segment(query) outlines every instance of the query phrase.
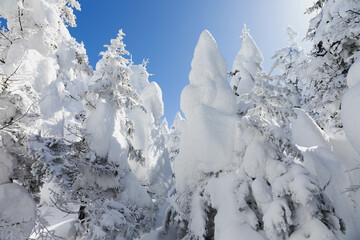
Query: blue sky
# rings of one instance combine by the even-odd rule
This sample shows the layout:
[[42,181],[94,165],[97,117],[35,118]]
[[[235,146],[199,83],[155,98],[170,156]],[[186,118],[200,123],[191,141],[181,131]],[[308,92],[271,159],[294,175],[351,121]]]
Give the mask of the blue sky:
[[[82,12],[76,12],[77,18],[77,28],[70,29],[72,35],[80,42],[84,42],[92,67],[99,60],[99,52],[104,50],[103,45],[109,43],[111,38],[115,38],[119,29],[123,29],[126,36],[124,40],[135,64],[140,64],[143,59],[149,59],[148,72],[153,74],[149,81],[156,81],[162,89],[165,108],[165,116],[171,125],[176,112],[180,110],[180,95],[182,90],[188,83],[188,76],[194,49],[200,34],[204,29],[209,30],[216,40],[222,53],[227,61],[229,69],[241,45],[240,36],[244,24],[246,24],[264,56],[264,69],[268,70],[271,65],[271,57],[276,50],[286,45],[285,27],[289,25],[299,32],[300,41],[305,35],[310,17],[303,14],[306,8],[312,4],[313,0],[184,0],[180,1],[170,0],[106,0],[102,1],[88,0],[79,0],[82,8]],[[311,47],[310,43],[305,43],[306,48]]]

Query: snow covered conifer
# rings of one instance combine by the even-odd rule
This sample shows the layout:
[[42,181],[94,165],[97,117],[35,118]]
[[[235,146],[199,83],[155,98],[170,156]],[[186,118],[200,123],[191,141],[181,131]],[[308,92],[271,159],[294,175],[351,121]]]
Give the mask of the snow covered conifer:
[[302,155],[295,145],[291,143],[291,136],[290,119],[296,116],[292,108],[294,103],[287,99],[286,88],[268,83],[267,79],[257,78],[251,93],[238,97],[238,101],[246,103],[248,107],[238,122],[238,133],[235,144],[235,160],[237,168],[236,180],[237,184],[230,191],[236,191],[234,195],[242,216],[248,227],[247,231],[257,231],[252,239],[293,239],[305,237],[312,239],[341,239],[342,235],[341,231],[345,230],[343,222],[337,218],[332,205],[323,192],[317,181],[303,166],[297,163],[302,161]]
[[164,105],[162,99],[162,92],[156,81],[149,82],[149,74],[146,69],[147,62],[145,61],[140,65],[131,65],[132,74],[130,76],[132,86],[143,102],[142,108],[134,108],[127,111],[128,118],[134,123],[135,131],[131,140],[133,150],[130,154],[129,161],[130,167],[132,171],[149,193],[153,200],[160,209],[165,202],[166,194],[169,187],[172,175],[172,171],[170,165],[169,154],[165,144],[165,138],[162,132],[163,125],[161,119],[164,113]]
[[[64,109],[57,109],[66,104],[60,104],[62,97],[70,99],[70,94],[74,94],[67,86],[79,85],[80,77],[77,84],[70,83],[61,77],[67,72],[70,81],[80,76],[73,77],[69,68],[73,66],[72,71],[76,72],[74,65],[81,65],[87,69],[86,57],[78,55],[75,59],[76,53],[84,53],[84,49],[71,38],[64,22],[73,26],[75,18],[72,12],[72,7],[80,8],[78,1],[49,1],[45,0],[29,1],[3,0],[0,4],[0,17],[6,19],[6,28],[1,29],[0,70],[3,79],[0,96],[2,107],[1,145],[2,161],[7,165],[6,184],[14,180],[26,188],[38,203],[40,199],[39,192],[44,181],[45,169],[45,164],[39,153],[39,145],[43,144],[43,138],[53,134],[60,135],[64,130],[57,125],[62,122],[62,114],[66,115]],[[35,218],[35,203],[26,199],[31,199],[25,192],[13,185],[18,194],[11,195],[14,209],[7,211],[18,211],[28,205],[29,213],[33,211],[32,215],[24,216],[24,221],[30,217],[33,225]],[[25,235],[14,235],[16,240],[28,238],[32,229],[25,226],[20,222],[16,222],[16,226],[23,229]],[[24,198],[23,206],[16,206],[16,199]],[[67,69],[62,69],[61,61],[67,62]],[[12,239],[8,236],[1,236],[5,239]],[[9,229],[5,233],[14,233]],[[8,208],[1,202],[3,207]],[[14,162],[9,165],[9,161]],[[21,217],[20,213],[17,217]]]
[[180,151],[174,163],[176,190],[179,197],[179,208],[173,208],[178,214],[174,219],[179,222],[179,238],[192,239],[212,239],[214,235],[214,216],[216,212],[216,206],[211,205],[203,194],[205,188],[210,178],[221,173],[232,159],[232,148],[234,140],[234,134],[236,110],[236,100],[227,81],[227,65],[217,46],[215,40],[208,31],[203,31],[195,49],[190,76],[190,84],[185,87],[181,95],[181,108],[185,115],[186,120],[182,128]]
[[[190,84],[183,90],[181,98],[181,107],[187,119],[181,136],[180,153],[175,162],[176,189],[178,198],[178,205],[173,208],[177,214],[170,213],[174,220],[178,221],[179,239],[233,239],[235,235],[240,239],[299,239],[303,238],[318,239],[341,239],[341,230],[345,230],[342,221],[337,218],[331,203],[324,194],[317,181],[304,167],[296,162],[302,160],[302,154],[292,143],[276,121],[277,111],[269,112],[272,108],[276,109],[276,104],[260,101],[266,97],[272,98],[272,93],[276,93],[264,80],[257,79],[251,91],[238,97],[240,102],[255,99],[243,116],[236,114],[237,107],[235,98],[227,84],[225,73],[226,65],[218,50],[215,42],[208,32],[203,32],[195,51],[190,78]],[[264,84],[256,83],[263,80]]]
[[95,74],[93,78],[94,82],[89,88],[87,96],[88,110],[86,122],[86,130],[88,134],[89,147],[92,152],[80,168],[81,175],[74,184],[81,193],[80,198],[84,207],[85,218],[82,225],[84,229],[83,235],[87,238],[122,239],[133,239],[140,236],[142,232],[149,231],[154,222],[154,215],[153,204],[150,197],[135,176],[129,169],[128,160],[131,148],[129,139],[133,132],[133,126],[126,115],[126,110],[140,105],[140,98],[131,86],[130,77],[131,71],[128,65],[128,60],[122,56],[128,54],[122,40],[124,35],[120,29],[116,39],[112,39],[110,45],[106,45],[107,51],[100,53],[103,57],[97,64]]
[[130,139],[134,133],[133,123],[127,118],[126,110],[140,106],[140,99],[132,87],[130,81],[130,74],[129,61],[122,56],[128,54],[122,41],[124,34],[120,30],[117,38],[111,40],[111,45],[104,45],[108,49],[100,54],[104,56],[98,63],[85,93],[76,95],[82,101],[83,105],[79,106],[75,104],[67,106],[80,111],[70,120],[67,130],[71,137],[51,138],[43,139],[45,152],[42,156],[47,168],[60,190],[53,192],[54,203],[60,210],[77,215],[76,228],[76,232],[71,235],[82,239],[134,239],[142,233],[150,230],[154,223],[155,217],[152,200],[128,166],[128,160],[133,150]]
[[248,30],[245,24],[243,31],[243,35],[240,37],[242,41],[242,45],[233,63],[231,74],[232,77],[231,82],[231,86],[236,95],[238,96],[242,94],[251,92],[252,89],[255,83],[255,79],[261,77],[262,68],[261,65],[263,61],[263,57],[259,49],[254,41],[250,35]]
[[298,33],[294,31],[291,27],[287,27],[286,32],[289,38],[288,41],[290,46],[277,50],[272,58],[275,60],[272,66],[271,73],[274,69],[279,70],[280,74],[279,76],[273,76],[271,77],[274,82],[277,86],[281,87],[285,97],[289,99],[294,107],[300,107],[300,98],[301,94],[298,85],[301,84],[301,72],[307,64],[308,57],[304,50],[299,46],[296,40]]
[[307,11],[310,13],[316,10],[320,12],[311,20],[307,36],[308,39],[312,40],[314,45],[312,53],[313,57],[307,66],[305,74],[303,78],[302,97],[302,108],[308,112],[314,119],[320,127],[326,131],[330,130],[335,133],[342,125],[340,117],[341,99],[347,88],[346,77],[348,71],[351,65],[359,55],[360,45],[360,27],[359,23],[360,15],[360,8],[359,1],[355,0],[343,0],[339,1],[331,0],[319,0]]
[[185,121],[181,115],[178,111],[174,119],[173,124],[169,130],[169,138],[167,144],[168,149],[171,163],[174,163],[176,158],[178,155],[180,151],[180,141],[182,129],[183,125]]

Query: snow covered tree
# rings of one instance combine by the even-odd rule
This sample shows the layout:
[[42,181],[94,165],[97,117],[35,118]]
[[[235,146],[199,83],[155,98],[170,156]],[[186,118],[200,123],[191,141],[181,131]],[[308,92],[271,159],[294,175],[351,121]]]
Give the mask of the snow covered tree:
[[251,92],[256,80],[262,75],[262,69],[261,65],[263,61],[263,57],[256,44],[250,35],[248,30],[245,25],[243,29],[243,34],[240,38],[242,39],[242,45],[233,63],[232,70],[230,74],[232,78],[231,81],[231,86],[236,95],[239,96],[239,95]]
[[290,46],[281,49],[276,51],[273,57],[274,61],[270,72],[270,76],[273,70],[278,70],[280,73],[280,75],[272,76],[271,78],[275,86],[281,87],[285,97],[289,99],[294,107],[300,107],[300,98],[301,94],[299,88],[299,84],[301,84],[301,71],[307,65],[308,57],[304,50],[300,47],[296,40],[298,33],[294,31],[291,27],[287,27],[286,32],[289,38],[288,41]]
[[51,153],[57,152],[58,156],[53,155],[52,160],[47,162],[57,183],[61,186],[61,192],[54,195],[58,207],[65,209],[71,209],[71,204],[79,207],[78,214],[79,225],[76,235],[78,239],[133,239],[140,236],[142,232],[149,231],[153,225],[155,217],[153,205],[150,197],[130,169],[128,164],[128,160],[134,150],[131,146],[130,139],[134,133],[133,125],[126,115],[126,110],[140,106],[140,99],[132,87],[130,81],[131,72],[128,60],[122,56],[128,54],[122,40],[124,35],[120,29],[117,39],[112,39],[110,45],[105,45],[108,50],[100,54],[104,57],[98,62],[91,84],[83,98],[84,105],[87,111],[81,118],[84,124],[72,135],[79,136],[71,145],[58,144],[59,140],[47,148],[58,148]]
[[[91,70],[87,64],[87,59],[84,48],[73,39],[68,32],[66,24],[75,26],[75,19],[72,8],[80,9],[77,1],[49,1],[45,0],[37,1],[23,1],[5,0],[0,2],[0,18],[6,19],[6,27],[1,29],[0,68],[2,83],[0,96],[2,105],[1,142],[2,162],[14,161],[8,171],[6,182],[15,181],[25,187],[33,196],[34,200],[40,201],[39,190],[45,180],[46,165],[39,151],[44,150],[40,147],[45,138],[63,137],[65,131],[63,127],[76,113],[74,109],[69,109],[68,105],[81,105],[81,101],[75,101],[78,92],[81,92],[82,76],[91,74]],[[17,228],[24,228],[25,235],[15,237],[15,239],[23,239],[28,238],[32,227],[27,227],[16,221]],[[32,212],[34,204],[28,201],[27,206]],[[23,193],[22,199],[29,199],[22,190],[17,192]],[[18,206],[14,203],[13,208],[19,207],[19,211],[26,206]],[[12,198],[21,198],[21,196],[14,194]],[[35,222],[35,215],[33,215],[31,221]],[[24,216],[24,221],[29,218]],[[11,239],[9,236],[3,239]]]
[[335,132],[343,126],[340,119],[341,99],[347,88],[346,75],[350,66],[358,56],[360,45],[360,29],[359,25],[360,13],[359,1],[355,0],[344,0],[340,1],[330,0],[320,0],[315,3],[314,6],[308,9],[308,13],[319,11],[315,17],[311,20],[307,36],[308,39],[312,40],[314,45],[312,53],[313,57],[306,68],[304,76],[302,79],[303,85],[301,90],[302,94],[302,100],[301,105],[315,120],[319,126],[327,131]]
[[181,97],[181,107],[187,119],[181,136],[180,153],[175,163],[176,188],[178,199],[171,217],[178,222],[179,239],[233,239],[235,235],[240,239],[299,239],[303,238],[318,239],[341,239],[344,228],[342,221],[337,218],[331,203],[324,194],[316,179],[300,163],[303,157],[273,118],[276,118],[276,111],[268,112],[272,107],[272,102],[259,101],[265,97],[273,98],[268,92],[260,91],[263,85],[255,82],[251,92],[239,96],[239,101],[255,100],[244,115],[237,115],[236,100],[226,81],[226,64],[210,34],[206,31],[201,35],[195,51],[190,78],[190,84],[184,88]]
[[[360,132],[360,127],[358,121],[358,111],[359,107],[358,103],[359,99],[360,77],[359,71],[360,63],[360,58],[350,67],[347,77],[347,81],[349,88],[349,90],[345,92],[344,96],[342,100],[341,119],[343,123],[344,127],[344,131],[347,139],[355,150],[359,157],[360,153],[360,144],[359,140]],[[349,168],[353,169],[353,175],[359,176],[357,172],[355,172],[359,170],[360,166],[359,162],[355,160],[352,161],[352,166],[349,166]],[[352,186],[349,186],[349,190],[355,191],[359,191],[360,187],[360,182],[352,183]],[[357,178],[359,182],[360,178]]]
[[[161,118],[164,113],[164,107],[162,99],[162,93],[160,88],[156,82],[149,82],[149,74],[146,69],[147,62],[145,61],[140,65],[131,65],[132,74],[130,76],[132,87],[142,100],[142,108],[134,108],[127,111],[128,117],[134,124],[134,136],[131,140],[132,146],[134,150],[129,158],[130,167],[132,171],[146,189],[161,212],[164,206],[167,192],[172,178],[172,171],[170,165],[169,154],[165,144],[165,138],[162,132],[162,126]],[[163,219],[158,218],[159,222]]]
[[185,87],[181,95],[181,108],[185,115],[186,120],[182,128],[180,147],[180,151],[174,163],[175,176],[178,205],[174,205],[174,213],[169,216],[178,222],[179,232],[179,239],[214,239],[214,218],[217,208],[204,199],[203,191],[210,178],[225,170],[225,166],[232,160],[233,143],[235,139],[234,130],[236,123],[236,105],[235,96],[232,92],[227,81],[227,66],[225,61],[218,49],[216,42],[208,31],[203,31],[195,49],[190,76],[190,84]]
[[[295,239],[299,237],[305,237],[313,239],[341,239],[345,230],[344,223],[336,216],[334,208],[327,198],[316,179],[300,164],[303,158],[302,154],[291,141],[291,132],[290,121],[297,117],[293,109],[294,102],[286,98],[293,96],[287,92],[288,85],[269,83],[267,79],[256,79],[256,81],[251,93],[239,97],[237,101],[246,103],[249,107],[238,123],[238,134],[235,146],[236,157],[239,165],[238,181],[243,182],[238,185],[240,193],[236,198],[238,203],[244,204],[241,208],[247,223],[251,228],[265,235],[267,239]],[[293,71],[290,66],[285,72],[292,84],[297,82],[291,80],[292,76],[296,80],[296,73],[289,74]],[[291,57],[286,59],[280,57],[279,63],[285,64],[291,61]],[[278,51],[279,56],[285,53],[293,52],[285,49]],[[300,58],[298,66],[302,66],[304,60]],[[313,223],[318,229],[312,228],[309,222]],[[299,56],[296,49],[294,55]],[[259,234],[259,239],[264,239]],[[302,219],[305,215],[307,220]]]
[[177,112],[172,125],[170,129],[169,130],[167,145],[168,150],[170,157],[171,164],[172,163],[174,163],[176,158],[178,155],[180,151],[180,141],[182,129],[183,125],[185,121],[181,115],[180,112]]

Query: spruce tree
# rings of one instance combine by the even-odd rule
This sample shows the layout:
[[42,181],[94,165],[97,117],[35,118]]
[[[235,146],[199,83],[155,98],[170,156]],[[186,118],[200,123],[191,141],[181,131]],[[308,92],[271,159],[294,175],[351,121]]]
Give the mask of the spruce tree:
[[307,13],[317,12],[316,16],[311,20],[307,35],[307,39],[312,40],[313,43],[312,58],[305,69],[302,79],[303,85],[301,89],[301,104],[303,109],[310,113],[319,126],[326,131],[334,133],[343,127],[340,117],[341,99],[347,89],[346,76],[351,65],[357,57],[360,48],[359,27],[360,11],[359,2],[356,0],[349,1],[345,0],[340,1],[330,0],[320,0],[307,10]]

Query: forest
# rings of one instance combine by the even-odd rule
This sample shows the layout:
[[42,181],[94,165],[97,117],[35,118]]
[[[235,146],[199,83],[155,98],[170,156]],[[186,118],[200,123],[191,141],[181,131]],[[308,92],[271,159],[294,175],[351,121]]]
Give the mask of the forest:
[[207,29],[202,32],[195,47],[188,84],[182,91],[179,111],[170,127],[164,117],[164,106],[161,87],[154,81],[150,81],[146,61],[135,64],[125,46],[126,38],[122,30],[106,45],[95,68],[90,65],[84,44],[78,42],[69,32],[69,27],[76,27],[75,9],[80,10],[78,0],[0,0],[0,193],[0,240],[60,240],[280,240],[360,240],[360,0],[317,0],[305,12],[314,15],[309,24],[306,40],[311,42],[313,47],[309,52],[300,46],[297,32],[289,26],[286,30],[288,45],[273,53],[271,70],[268,74],[262,67],[264,57],[247,27],[243,28],[239,50],[230,71],[215,39]]

